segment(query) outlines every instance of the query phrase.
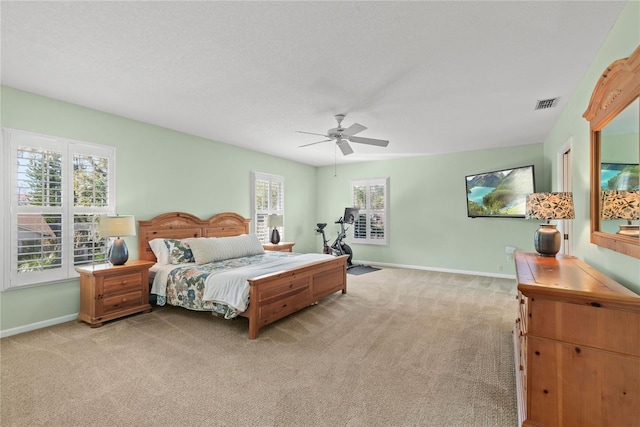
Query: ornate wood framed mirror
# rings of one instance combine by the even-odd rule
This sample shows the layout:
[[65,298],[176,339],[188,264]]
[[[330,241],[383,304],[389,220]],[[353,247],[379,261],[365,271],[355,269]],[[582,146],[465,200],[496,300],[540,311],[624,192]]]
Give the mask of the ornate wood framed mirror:
[[[590,186],[590,220],[591,228],[590,241],[595,244],[640,259],[640,237],[638,237],[638,197],[638,165],[640,161],[640,46],[627,58],[615,61],[605,70],[596,85],[588,107],[583,117],[590,121],[591,147]],[[614,215],[609,207],[620,205],[625,204],[625,215]],[[612,196],[622,197],[622,201],[609,202]]]

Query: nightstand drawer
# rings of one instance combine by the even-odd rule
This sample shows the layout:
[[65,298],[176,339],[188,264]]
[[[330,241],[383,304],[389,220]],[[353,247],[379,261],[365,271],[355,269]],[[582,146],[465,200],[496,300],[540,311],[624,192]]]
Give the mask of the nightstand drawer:
[[104,284],[104,292],[105,296],[110,294],[124,292],[134,290],[140,290],[142,287],[142,275],[139,273],[132,273],[130,274],[113,276],[111,277],[105,277]]
[[105,315],[111,312],[115,311],[119,311],[127,308],[139,306],[143,304],[143,300],[142,291],[138,290],[138,291],[128,293],[115,296],[109,297],[104,298],[103,305],[103,314]]

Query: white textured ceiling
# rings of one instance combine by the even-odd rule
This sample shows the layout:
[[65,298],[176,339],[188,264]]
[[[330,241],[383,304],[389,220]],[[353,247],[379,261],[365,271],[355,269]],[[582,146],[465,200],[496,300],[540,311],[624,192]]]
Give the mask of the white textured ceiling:
[[[1,84],[141,121],[313,165],[333,165],[336,153],[332,141],[303,148],[297,146],[324,138],[300,134],[296,130],[323,133],[336,125],[333,114],[345,113],[344,126],[357,122],[369,128],[357,136],[391,140],[387,148],[352,144],[355,154],[345,157],[337,152],[337,164],[363,161],[542,143],[583,77],[626,2],[622,1],[585,1],[313,2],[198,2],[176,1],[19,2],[1,1]],[[536,100],[560,96],[556,108],[534,111]]]

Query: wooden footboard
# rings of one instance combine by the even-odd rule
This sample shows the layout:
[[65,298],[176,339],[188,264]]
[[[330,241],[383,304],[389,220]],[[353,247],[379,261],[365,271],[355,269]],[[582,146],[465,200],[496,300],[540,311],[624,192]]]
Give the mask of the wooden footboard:
[[250,285],[250,303],[247,311],[241,314],[249,319],[249,339],[257,338],[259,329],[317,302],[327,296],[338,291],[347,292],[346,277],[346,271],[348,255],[326,260],[296,268],[254,278],[248,280]]

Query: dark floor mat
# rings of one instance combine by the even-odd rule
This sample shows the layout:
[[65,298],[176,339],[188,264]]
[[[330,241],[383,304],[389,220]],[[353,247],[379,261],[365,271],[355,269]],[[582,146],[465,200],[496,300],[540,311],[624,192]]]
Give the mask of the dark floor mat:
[[356,275],[360,275],[379,270],[381,269],[369,266],[357,266],[355,265],[347,269],[347,273],[350,274]]

